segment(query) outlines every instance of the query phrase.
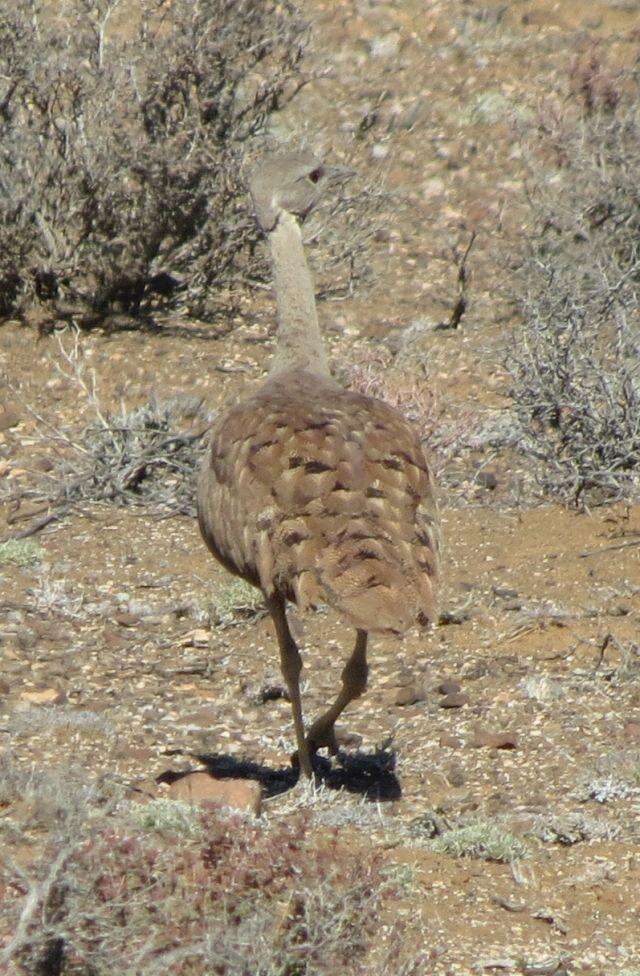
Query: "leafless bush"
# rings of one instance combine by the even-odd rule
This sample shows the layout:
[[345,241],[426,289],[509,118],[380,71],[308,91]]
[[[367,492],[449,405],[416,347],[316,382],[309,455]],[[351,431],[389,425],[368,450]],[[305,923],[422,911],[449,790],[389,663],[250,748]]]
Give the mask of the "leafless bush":
[[[237,815],[224,815],[157,800],[140,809],[122,801],[107,806],[96,797],[86,796],[68,817],[60,812],[39,857],[27,867],[11,858],[12,847],[25,841],[14,821],[0,861],[0,964],[17,973],[34,974],[52,952],[57,951],[58,973],[68,976],[101,976],[115,971],[122,976],[152,976],[170,971],[178,976],[248,976],[362,974],[384,907],[394,895],[393,885],[385,879],[381,856],[368,852],[366,858],[339,842],[337,831],[325,830],[321,844],[312,834],[307,814],[296,814],[283,823],[257,823]],[[391,942],[395,927],[384,923]]]
[[59,463],[45,475],[46,483],[35,490],[35,496],[44,497],[58,508],[84,501],[110,501],[125,507],[145,506],[159,514],[195,514],[195,494],[196,470],[205,448],[206,436],[211,418],[204,409],[202,399],[185,396],[161,401],[153,397],[143,406],[131,408],[122,403],[118,412],[109,412],[101,401],[94,372],[85,363],[77,331],[71,342],[62,334],[57,335],[60,357],[56,369],[78,392],[84,409],[88,408],[91,418],[83,428],[71,430],[56,429],[43,417],[34,412],[40,436],[59,453]]
[[235,278],[261,276],[262,260],[255,251],[256,231],[242,194],[239,162],[274,112],[305,82],[300,69],[308,30],[290,0],[142,0],[68,0],[55,6],[42,0],[17,0],[0,11],[0,315],[20,313],[46,324],[63,318],[88,328],[111,315],[140,316],[155,308],[182,309],[206,319],[215,313],[216,292]]
[[513,403],[525,432],[524,449],[543,463],[542,484],[547,491],[575,504],[593,503],[633,495],[639,488],[640,454],[640,136],[640,77],[630,75],[622,78],[601,67],[593,50],[584,63],[574,64],[571,77],[575,96],[571,104],[546,105],[539,117],[536,137],[528,145],[531,168],[530,199],[535,226],[518,278],[518,299],[524,321],[506,358],[513,378]]

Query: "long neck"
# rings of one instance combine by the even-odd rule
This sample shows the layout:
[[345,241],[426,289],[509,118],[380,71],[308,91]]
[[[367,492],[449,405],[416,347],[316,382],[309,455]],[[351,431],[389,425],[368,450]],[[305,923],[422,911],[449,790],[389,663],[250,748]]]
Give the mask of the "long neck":
[[270,367],[271,374],[294,368],[304,369],[324,375],[330,373],[318,321],[313,280],[305,258],[300,227],[295,217],[282,211],[275,228],[269,234],[278,310],[277,349]]

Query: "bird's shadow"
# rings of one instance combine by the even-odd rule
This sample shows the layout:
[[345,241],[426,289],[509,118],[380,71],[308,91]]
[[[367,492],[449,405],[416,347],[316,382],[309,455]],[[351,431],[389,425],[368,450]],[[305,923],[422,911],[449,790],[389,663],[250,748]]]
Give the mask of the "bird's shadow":
[[[332,761],[316,755],[313,762],[316,781],[330,789],[347,791],[375,802],[398,800],[402,794],[400,783],[395,773],[396,763],[396,753],[386,745],[371,752],[346,753],[341,749]],[[250,779],[260,783],[265,799],[287,792],[299,781],[299,770],[293,766],[274,768],[245,759],[241,759],[225,754],[196,754],[178,750],[169,750],[166,755],[188,755],[202,763],[210,774],[218,779]],[[157,777],[158,783],[171,783],[188,774],[183,771],[175,771],[168,769]]]

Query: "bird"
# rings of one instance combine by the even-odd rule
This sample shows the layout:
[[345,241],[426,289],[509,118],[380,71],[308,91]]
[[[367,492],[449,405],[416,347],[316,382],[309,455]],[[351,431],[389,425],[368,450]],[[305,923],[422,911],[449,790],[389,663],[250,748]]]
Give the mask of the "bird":
[[[277,307],[276,347],[267,376],[258,387],[215,417],[198,481],[197,504],[200,533],[213,556],[227,570],[261,590],[275,628],[283,677],[289,693],[297,748],[291,759],[305,778],[312,778],[314,754],[322,748],[338,753],[334,723],[348,704],[365,692],[368,677],[367,646],[369,634],[403,635],[410,627],[427,627],[436,617],[439,571],[440,530],[433,478],[417,430],[398,410],[378,399],[346,389],[332,377],[318,321],[313,278],[305,257],[301,225],[318,203],[336,193],[351,174],[344,166],[332,165],[305,150],[264,155],[249,173],[249,189],[257,220],[270,248]],[[332,705],[305,730],[300,693],[301,656],[287,619],[288,602],[305,612],[327,604],[356,632],[354,648],[343,669],[341,689]]]

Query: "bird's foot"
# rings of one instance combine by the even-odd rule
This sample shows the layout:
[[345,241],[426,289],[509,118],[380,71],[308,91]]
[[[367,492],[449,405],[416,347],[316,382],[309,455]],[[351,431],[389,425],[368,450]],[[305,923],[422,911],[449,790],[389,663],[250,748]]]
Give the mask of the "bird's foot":
[[[326,748],[331,756],[335,756],[338,752],[339,748],[333,725],[329,726],[318,726],[317,728],[311,727],[306,737],[306,741],[309,752],[312,759],[320,749]],[[297,750],[291,757],[292,764],[295,766],[299,765]]]

